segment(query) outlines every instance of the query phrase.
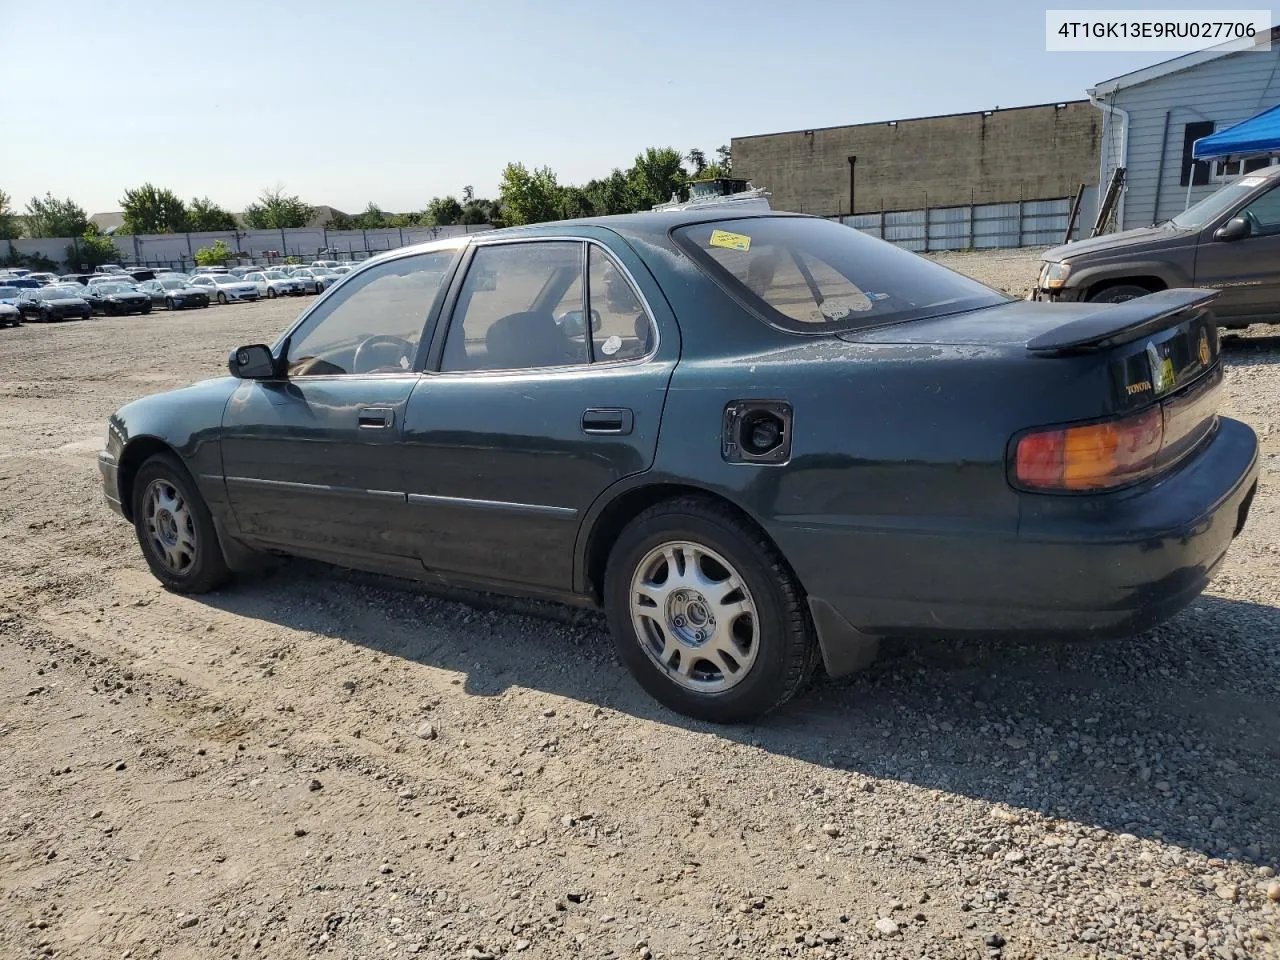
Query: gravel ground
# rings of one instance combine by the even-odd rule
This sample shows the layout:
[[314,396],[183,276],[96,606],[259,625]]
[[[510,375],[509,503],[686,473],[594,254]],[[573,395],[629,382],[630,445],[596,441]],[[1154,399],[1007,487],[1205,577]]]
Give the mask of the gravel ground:
[[[806,958],[1273,957],[1280,955],[1280,545],[1280,338],[1261,328],[1227,343],[1226,412],[1250,422],[1264,438],[1264,476],[1251,520],[1208,593],[1176,620],[1134,641],[1068,645],[993,643],[888,644],[878,663],[854,679],[821,682],[764,724],[724,729],[688,721],[652,704],[621,670],[597,616],[555,608],[467,603],[299,562],[202,599],[166,594],[147,573],[131,533],[102,503],[95,462],[109,412],[133,397],[221,373],[229,346],[271,338],[299,307],[277,302],[0,332],[0,957],[427,957]],[[1020,293],[1035,275],[1033,253],[941,257],[984,281]]]

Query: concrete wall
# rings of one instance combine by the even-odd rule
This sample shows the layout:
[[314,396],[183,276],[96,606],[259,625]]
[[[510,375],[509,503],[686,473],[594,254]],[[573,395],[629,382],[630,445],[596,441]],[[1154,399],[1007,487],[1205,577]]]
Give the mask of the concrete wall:
[[[1188,205],[1188,187],[1180,182],[1185,127],[1188,123],[1210,120],[1221,130],[1280,103],[1280,45],[1273,44],[1270,51],[1240,51],[1129,87],[1122,86],[1104,100],[1128,114],[1127,151],[1121,156],[1120,137],[1108,135],[1108,143],[1116,146],[1103,158],[1108,176],[1115,164],[1127,166],[1122,227],[1140,227],[1175,216]],[[1190,202],[1194,203],[1220,188],[1220,181],[1191,187]],[[1109,124],[1119,133],[1122,121],[1112,120]]]
[[1070,101],[1062,107],[1047,105],[906,120],[733,138],[733,173],[771,191],[773,208],[830,216],[850,213],[850,155],[857,156],[854,177],[855,213],[1074,196],[1081,183],[1097,184],[1102,117],[1088,101]]
[[[490,229],[487,225],[458,225],[447,227],[341,231],[305,228],[277,230],[130,236],[117,236],[112,239],[120,253],[119,262],[123,264],[192,264],[195,250],[212,245],[221,238],[233,252],[238,251],[249,257],[261,257],[269,250],[310,260],[318,258],[318,250],[329,248],[347,254],[378,252],[420,242]],[[66,263],[67,248],[73,241],[69,238],[42,238],[0,241],[0,252],[8,253],[7,245],[20,254],[39,253],[60,263]]]

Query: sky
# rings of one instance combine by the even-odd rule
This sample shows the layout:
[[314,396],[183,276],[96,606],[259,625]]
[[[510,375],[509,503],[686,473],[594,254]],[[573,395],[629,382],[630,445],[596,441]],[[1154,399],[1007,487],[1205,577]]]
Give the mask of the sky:
[[[0,135],[0,185],[20,211],[32,195],[69,196],[91,213],[118,210],[124,190],[148,181],[240,211],[264,190],[280,186],[310,202],[357,213],[371,201],[390,213],[422,209],[431,198],[473,186],[478,196],[494,196],[506,162],[552,167],[562,184],[579,183],[628,165],[647,146],[713,149],[736,136],[1080,99],[1093,84],[1176,54],[1045,52],[1045,5],[1018,0],[785,0],[704,3],[621,0],[393,0],[221,3],[59,0],[57,16],[31,0],[0,0],[0,23],[7,38],[0,64],[7,120]],[[1051,0],[1055,9],[1108,7],[1104,1]],[[1126,8],[1174,6],[1129,2]]]

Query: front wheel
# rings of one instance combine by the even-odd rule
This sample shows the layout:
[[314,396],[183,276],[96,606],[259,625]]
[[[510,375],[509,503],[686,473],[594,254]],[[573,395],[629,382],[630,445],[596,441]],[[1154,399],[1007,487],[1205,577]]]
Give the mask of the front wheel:
[[1120,303],[1146,296],[1152,291],[1135,284],[1121,284],[1107,287],[1092,294],[1088,297],[1088,302],[1115,303]]
[[621,659],[646,691],[661,703],[678,712],[711,722],[732,723],[755,719],[789,700],[813,674],[819,653],[800,587],[775,547],[760,532],[725,506],[699,498],[683,498],[658,504],[641,513],[622,531],[608,558],[604,588],[605,612]]
[[177,307],[176,301],[171,297],[165,299],[165,304],[166,308],[171,311],[176,311]]
[[268,299],[275,299],[278,295],[274,288],[269,287],[267,294]]
[[217,295],[217,300],[219,304],[223,305],[227,305],[228,301],[227,295],[220,291]]
[[149,301],[141,307],[140,312],[142,314],[148,314],[152,312],[152,305]]
[[155,577],[169,589],[182,593],[205,593],[225,583],[231,575],[223,557],[210,513],[188,472],[172,454],[158,454],[145,461],[134,479],[132,509],[136,534],[148,565]]

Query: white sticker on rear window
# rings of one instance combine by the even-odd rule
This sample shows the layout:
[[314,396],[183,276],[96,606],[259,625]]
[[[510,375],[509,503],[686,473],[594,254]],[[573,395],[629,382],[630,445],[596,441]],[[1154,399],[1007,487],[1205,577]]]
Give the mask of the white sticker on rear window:
[[814,322],[820,322],[824,319],[830,321],[838,321],[853,313],[864,312],[872,309],[872,301],[866,294],[859,294],[854,296],[833,297],[825,300],[813,317]]
[[1253,187],[1261,185],[1265,182],[1266,178],[1258,177],[1244,177],[1239,182],[1240,185],[1246,187]]
[[605,340],[601,345],[601,352],[606,355],[611,356],[617,353],[622,345],[622,341],[620,337],[616,335],[612,335]]

